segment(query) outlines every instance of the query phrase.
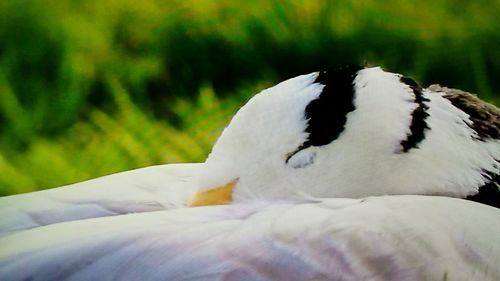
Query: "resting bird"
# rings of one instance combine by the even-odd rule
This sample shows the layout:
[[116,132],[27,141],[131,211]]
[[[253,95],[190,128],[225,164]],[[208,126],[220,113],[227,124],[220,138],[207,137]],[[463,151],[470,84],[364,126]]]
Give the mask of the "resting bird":
[[423,89],[411,79],[376,67],[345,66],[293,78],[257,94],[236,114],[215,145],[205,163],[156,166],[118,174],[52,190],[0,198],[0,275],[10,280],[77,280],[100,279],[163,280],[500,280],[500,205],[499,179],[500,169],[500,110],[462,91],[436,86]]

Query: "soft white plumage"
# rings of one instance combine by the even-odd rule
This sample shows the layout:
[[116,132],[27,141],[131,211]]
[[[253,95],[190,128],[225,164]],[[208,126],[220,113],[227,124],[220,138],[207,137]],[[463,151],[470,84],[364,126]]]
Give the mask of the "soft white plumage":
[[54,189],[11,196],[0,198],[0,236],[16,231],[67,221],[140,212],[147,212],[165,209],[171,209],[186,205],[186,201],[193,195],[196,190],[195,179],[203,163],[195,164],[175,164],[154,166],[115,174]]
[[[0,198],[0,278],[8,280],[405,280],[500,280],[500,209],[457,198],[395,194],[443,195],[462,198],[481,195],[476,201],[482,201],[495,186],[500,170],[500,141],[495,136],[495,126],[476,123],[489,121],[477,119],[449,100],[446,92],[420,88],[404,77],[375,68],[349,68],[338,71],[313,73],[288,80],[255,96],[238,112],[225,130],[205,163],[155,166],[113,175],[52,190]],[[230,182],[232,204],[197,208],[186,208],[200,194],[207,194]],[[486,198],[489,205],[499,204],[496,198]],[[316,122],[333,122],[324,128]],[[324,198],[318,197],[349,197],[365,199]]]
[[499,280],[500,276],[498,253],[500,249],[500,235],[490,235],[500,233],[500,210],[484,205],[455,198],[415,196],[387,196],[363,199],[328,199],[302,203],[284,202],[259,202],[211,207],[189,208],[84,220],[42,227],[20,232],[0,239],[0,275],[5,280],[386,280]]

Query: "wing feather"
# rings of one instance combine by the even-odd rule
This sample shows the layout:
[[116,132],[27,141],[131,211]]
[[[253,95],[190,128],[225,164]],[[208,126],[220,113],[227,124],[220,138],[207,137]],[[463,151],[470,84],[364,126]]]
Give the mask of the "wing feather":
[[500,280],[500,210],[470,201],[454,198],[406,195],[378,197],[362,199],[328,199],[310,203],[254,203],[169,210],[91,219],[61,223],[18,232],[0,238],[0,275],[9,280],[284,280]]
[[67,221],[132,213],[153,211],[174,208],[185,205],[188,199],[195,191],[196,187],[194,179],[202,164],[172,164],[154,166],[115,174],[54,189],[0,198],[0,236],[16,231]]

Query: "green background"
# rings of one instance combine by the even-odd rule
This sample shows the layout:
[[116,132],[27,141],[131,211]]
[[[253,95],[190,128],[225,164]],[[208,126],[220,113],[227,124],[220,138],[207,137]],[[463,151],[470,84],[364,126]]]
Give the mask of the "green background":
[[39,0],[2,0],[0,8],[0,196],[53,187],[150,164],[203,161],[217,136],[237,109],[253,94],[284,79],[340,63],[363,63],[383,66],[386,70],[411,76],[425,86],[436,83],[477,93],[482,98],[498,105],[500,101],[500,1],[397,1],[393,0],[379,1],[270,1],[146,0],[142,1],[122,0]]

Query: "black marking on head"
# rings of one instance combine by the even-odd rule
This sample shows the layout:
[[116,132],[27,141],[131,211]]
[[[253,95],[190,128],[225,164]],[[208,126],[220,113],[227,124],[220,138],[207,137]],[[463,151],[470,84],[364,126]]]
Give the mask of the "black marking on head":
[[426,119],[429,115],[427,111],[429,107],[423,102],[429,102],[429,99],[425,98],[423,94],[422,89],[414,80],[408,77],[401,77],[400,80],[403,83],[407,85],[411,88],[413,92],[415,97],[414,101],[418,106],[413,110],[412,114],[412,118],[410,126],[410,132],[405,140],[401,141],[402,151],[407,152],[413,148],[418,148],[418,144],[425,139],[425,130],[430,129],[427,124]]
[[483,141],[491,139],[500,139],[500,110],[494,106],[486,103],[475,96],[469,93],[457,89],[453,89],[435,85],[431,86],[432,90],[440,91],[446,93],[442,96],[452,102],[452,105],[469,115],[469,118],[472,124],[466,122],[467,125],[476,132],[479,140]]
[[482,186],[478,188],[478,193],[465,198],[469,200],[489,205],[500,209],[500,174],[493,174],[490,172],[483,172],[486,176],[492,180]]
[[322,146],[330,143],[336,139],[343,131],[347,118],[347,114],[355,109],[353,101],[355,93],[354,84],[354,80],[358,72],[365,67],[358,65],[344,65],[337,68],[334,68],[319,72],[318,76],[314,82],[324,85],[321,93],[317,99],[311,101],[305,108],[305,117],[308,122],[305,130],[308,134],[308,139],[293,152],[287,155],[286,162],[294,155],[298,152],[311,146]]

